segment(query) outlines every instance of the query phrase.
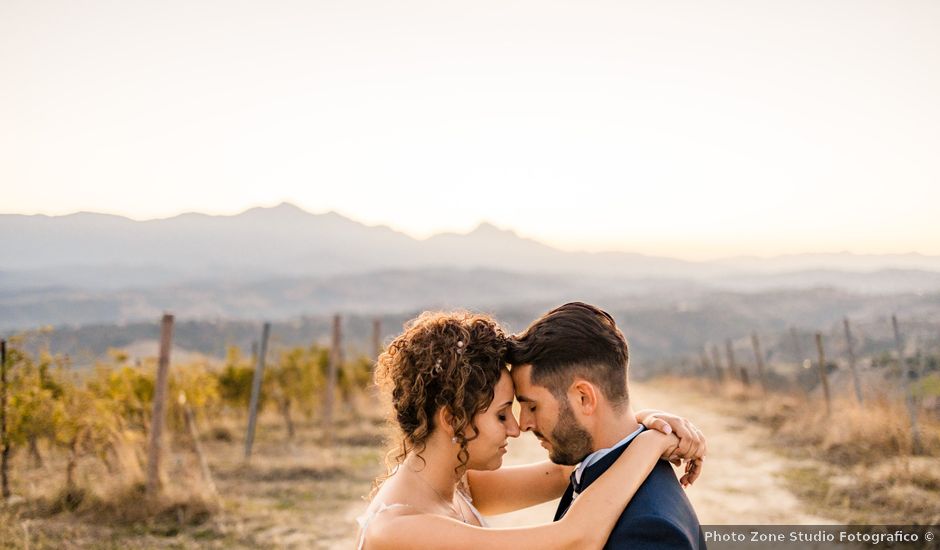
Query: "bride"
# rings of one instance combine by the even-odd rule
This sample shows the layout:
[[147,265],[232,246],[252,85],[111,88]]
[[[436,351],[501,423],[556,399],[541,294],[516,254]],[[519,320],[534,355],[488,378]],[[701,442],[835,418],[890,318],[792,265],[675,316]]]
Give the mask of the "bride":
[[[390,453],[391,473],[377,480],[368,510],[359,520],[359,549],[473,549],[497,547],[521,548],[602,548],[621,513],[659,459],[699,459],[703,444],[693,430],[685,430],[686,420],[654,411],[640,411],[636,421],[663,431],[647,430],[640,434],[611,468],[579,496],[561,520],[546,525],[495,529],[488,528],[481,514],[500,514],[561,497],[573,468],[546,461],[522,466],[500,468],[510,437],[519,437],[520,429],[512,410],[513,383],[503,359],[509,341],[499,325],[490,317],[465,312],[425,313],[407,324],[405,332],[396,338],[378,360],[376,379],[394,407],[391,418],[399,433],[397,448]],[[698,477],[697,460],[689,460],[681,482],[686,486]],[[678,450],[680,440],[673,432],[683,436],[682,451]]]

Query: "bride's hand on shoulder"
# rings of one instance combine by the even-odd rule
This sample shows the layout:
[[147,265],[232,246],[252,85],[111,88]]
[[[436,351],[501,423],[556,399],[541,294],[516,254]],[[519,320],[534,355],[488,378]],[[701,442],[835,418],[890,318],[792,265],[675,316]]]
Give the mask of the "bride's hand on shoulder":
[[646,448],[652,447],[660,452],[660,458],[664,459],[676,452],[681,440],[674,434],[655,430],[645,430],[636,437],[636,441],[640,442]]
[[669,461],[676,467],[680,467],[685,460],[685,472],[679,482],[685,487],[691,485],[701,474],[704,458],[707,452],[707,443],[704,435],[692,422],[685,418],[658,410],[642,410],[637,413],[637,420],[649,429],[656,430],[665,434],[673,434],[678,438],[679,444],[670,452],[661,457]]

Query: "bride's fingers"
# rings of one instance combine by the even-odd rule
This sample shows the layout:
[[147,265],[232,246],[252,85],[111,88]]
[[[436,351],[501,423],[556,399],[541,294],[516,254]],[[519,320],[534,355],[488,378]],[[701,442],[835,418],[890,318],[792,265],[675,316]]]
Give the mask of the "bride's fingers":
[[687,456],[682,457],[688,460],[693,459],[698,457],[701,449],[701,444],[697,437],[695,437],[690,440],[690,444],[687,452]]
[[703,443],[700,438],[697,438],[695,442],[690,449],[690,455],[686,458],[692,459],[701,458],[703,451]]
[[697,429],[697,431],[702,443],[702,446],[700,458],[703,458],[707,453],[707,442],[704,435],[701,431]]
[[690,422],[689,425],[689,429],[692,435],[693,443],[689,458],[698,458],[704,455],[704,451],[705,441],[704,436],[700,430],[695,425]]
[[705,439],[700,430],[694,429],[694,437],[692,445],[690,447],[688,455],[683,458],[689,459],[689,460],[701,458],[705,455],[706,449]]
[[684,459],[690,460],[703,457],[705,453],[705,441],[704,436],[701,431],[696,428],[693,424],[689,423],[688,430],[689,435],[688,439],[689,443],[688,449],[682,457]]
[[690,437],[680,439],[678,447],[676,451],[677,456],[684,457],[690,457],[689,452],[692,446],[693,442]]
[[667,421],[660,418],[653,417],[649,417],[644,423],[648,429],[654,429],[668,435],[672,433],[672,428]]

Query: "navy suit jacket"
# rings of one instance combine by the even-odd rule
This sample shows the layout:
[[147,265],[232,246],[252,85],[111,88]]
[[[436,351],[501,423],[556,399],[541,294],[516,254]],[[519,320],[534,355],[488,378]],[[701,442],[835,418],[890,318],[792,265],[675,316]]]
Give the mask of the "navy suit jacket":
[[[605,546],[605,550],[688,549],[706,549],[704,535],[697,517],[692,507],[668,462],[660,460],[636,493],[618,520]],[[610,452],[597,462],[584,470],[581,481],[581,491],[585,489],[613,464],[630,443]],[[570,483],[561,500],[554,519],[559,520],[567,510],[572,501],[573,488]]]

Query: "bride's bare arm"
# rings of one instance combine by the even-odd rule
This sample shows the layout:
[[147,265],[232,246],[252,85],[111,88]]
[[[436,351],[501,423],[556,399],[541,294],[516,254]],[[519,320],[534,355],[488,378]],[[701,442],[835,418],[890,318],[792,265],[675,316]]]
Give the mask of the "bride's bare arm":
[[[468,483],[475,506],[485,515],[501,514],[535,505],[561,497],[567,487],[573,467],[558,465],[546,460],[541,462],[500,468],[496,470],[467,472]],[[636,420],[648,428],[675,434],[679,439],[677,458],[689,461],[697,461],[693,467],[687,467],[681,483],[687,485],[693,482],[701,472],[701,461],[706,449],[704,436],[694,425],[685,418],[658,410],[647,409],[636,412]]]
[[495,547],[509,547],[515,549],[563,549],[602,548],[623,510],[663,454],[675,447],[678,441],[675,437],[650,430],[640,434],[615,463],[596,481],[585,490],[572,505],[562,520],[549,524],[522,528],[490,529],[471,526],[444,516],[387,512],[376,517],[369,527],[366,548],[370,550],[397,549],[473,549]]
[[547,502],[561,497],[569,484],[569,479],[574,466],[561,465],[546,461],[514,466],[507,466],[494,470],[481,471],[473,470],[467,472],[467,482],[475,507],[484,515],[496,515],[510,512]]
[[482,471],[471,470],[467,472],[467,479],[474,505],[485,515],[494,515],[513,511],[549,501],[562,496],[569,482],[569,476],[575,467],[555,464],[546,460],[523,465],[502,467],[496,470]]

